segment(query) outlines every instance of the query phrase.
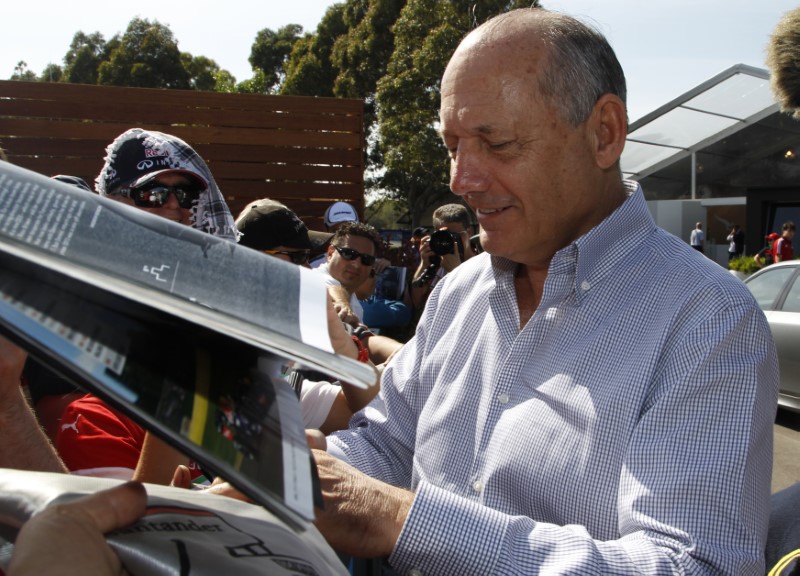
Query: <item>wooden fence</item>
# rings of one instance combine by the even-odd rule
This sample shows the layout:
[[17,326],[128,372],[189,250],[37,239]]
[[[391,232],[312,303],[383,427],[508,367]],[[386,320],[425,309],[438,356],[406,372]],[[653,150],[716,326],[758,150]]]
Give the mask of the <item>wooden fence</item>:
[[65,174],[81,176],[91,187],[102,166],[106,147],[116,136],[133,127],[162,131],[183,138],[205,159],[235,216],[249,201],[267,197],[282,201],[296,212],[310,229],[323,230],[322,215],[329,204],[337,199],[351,202],[363,218],[364,154],[363,103],[359,100],[114,87],[57,83],[0,81],[0,147],[4,148],[10,162],[46,175]]

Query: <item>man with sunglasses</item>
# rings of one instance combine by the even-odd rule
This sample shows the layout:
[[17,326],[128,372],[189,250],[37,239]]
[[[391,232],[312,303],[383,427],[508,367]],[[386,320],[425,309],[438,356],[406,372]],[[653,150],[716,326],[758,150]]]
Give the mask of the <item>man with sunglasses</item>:
[[[277,201],[270,199],[261,199],[248,204],[236,219],[236,226],[241,234],[239,244],[291,263],[308,267],[309,253],[314,248],[330,241],[333,234],[309,231],[300,218],[289,208]],[[367,404],[377,392],[377,386],[366,390],[343,383],[331,383],[324,374],[303,371],[297,380],[303,420],[306,428],[318,429],[326,433],[346,428],[352,414]],[[368,358],[359,356],[363,361]]]
[[[164,133],[133,128],[120,135],[107,147],[105,162],[96,180],[96,191],[103,196],[235,242],[239,235],[228,207],[207,165],[195,150],[180,138]],[[67,467],[74,473],[168,484],[178,464],[190,462],[187,458],[91,394],[87,394],[69,404],[62,414],[61,425],[56,435],[56,446]]]
[[359,323],[363,315],[363,309],[356,294],[357,289],[369,278],[376,260],[376,253],[381,240],[374,228],[366,224],[358,222],[348,222],[338,227],[328,247],[325,263],[314,269],[325,276],[325,281],[328,286],[341,287],[342,291],[333,291],[335,302],[341,307],[348,307],[356,318],[342,318],[350,323]]
[[330,241],[333,234],[307,230],[306,226],[294,212],[280,202],[270,199],[259,199],[247,205],[236,219],[236,228],[241,233],[239,244],[265,253],[291,263],[308,267],[311,250]]

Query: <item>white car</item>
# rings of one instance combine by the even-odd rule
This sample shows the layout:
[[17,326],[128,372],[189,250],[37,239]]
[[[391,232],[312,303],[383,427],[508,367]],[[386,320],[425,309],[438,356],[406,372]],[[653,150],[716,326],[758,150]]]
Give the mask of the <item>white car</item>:
[[743,280],[754,296],[767,318],[776,344],[780,367],[780,387],[778,405],[796,412],[800,412],[800,260],[790,260],[767,266]]

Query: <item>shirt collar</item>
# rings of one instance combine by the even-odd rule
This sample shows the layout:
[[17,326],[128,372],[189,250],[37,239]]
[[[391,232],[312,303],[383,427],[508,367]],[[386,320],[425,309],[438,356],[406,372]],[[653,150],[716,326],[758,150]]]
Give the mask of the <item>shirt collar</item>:
[[[563,299],[565,290],[572,290],[579,303],[622,261],[632,257],[634,252],[640,248],[645,239],[656,227],[648,208],[640,185],[636,181],[623,180],[628,198],[613,212],[595,227],[569,245],[556,252],[550,263],[545,289],[541,304],[546,305],[552,298]],[[492,256],[492,265],[497,283],[513,287],[513,277],[517,264],[505,258]]]

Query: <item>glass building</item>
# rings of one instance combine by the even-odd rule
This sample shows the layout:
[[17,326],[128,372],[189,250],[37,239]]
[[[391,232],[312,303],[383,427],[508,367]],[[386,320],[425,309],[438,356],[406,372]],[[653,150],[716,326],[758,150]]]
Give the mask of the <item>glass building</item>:
[[687,241],[697,221],[704,222],[706,233],[706,254],[723,265],[727,260],[727,235],[733,223],[741,224],[745,232],[746,254],[754,254],[762,247],[766,233],[780,231],[782,222],[790,220],[800,224],[800,121],[780,111],[769,84],[769,73],[765,70],[740,64],[726,70],[632,124],[621,160],[623,176],[640,182],[651,210],[659,225]]

